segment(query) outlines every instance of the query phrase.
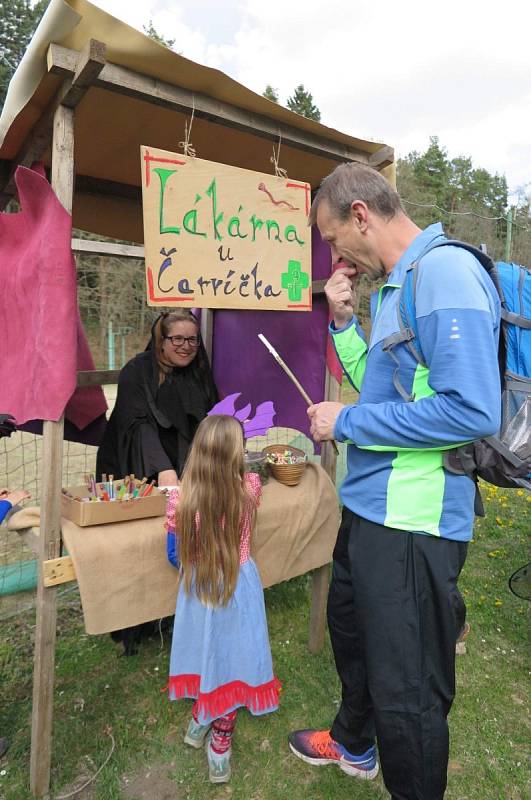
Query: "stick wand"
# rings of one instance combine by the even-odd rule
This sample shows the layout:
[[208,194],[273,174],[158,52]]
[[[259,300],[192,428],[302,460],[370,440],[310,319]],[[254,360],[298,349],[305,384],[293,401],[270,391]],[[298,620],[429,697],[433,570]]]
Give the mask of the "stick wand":
[[[312,400],[291,370],[285,363],[276,350],[262,333],[258,333],[258,337],[287,375],[294,384],[309,407],[314,404]],[[336,454],[339,455],[339,453],[336,442],[333,439],[331,442]]]

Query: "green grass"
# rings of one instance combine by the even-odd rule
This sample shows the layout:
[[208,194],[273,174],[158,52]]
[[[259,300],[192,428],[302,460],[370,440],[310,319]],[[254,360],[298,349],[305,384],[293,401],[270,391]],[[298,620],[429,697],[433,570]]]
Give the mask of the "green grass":
[[[265,591],[275,669],[284,686],[279,712],[259,719],[240,712],[234,744],[233,779],[227,787],[216,787],[207,782],[204,752],[187,749],[181,742],[190,707],[189,702],[169,703],[164,695],[170,640],[155,638],[143,643],[138,656],[120,659],[110,637],[85,635],[76,591],[62,600],[58,616],[52,782],[52,797],[69,792],[76,778],[93,775],[109,752],[110,740],[105,731],[110,729],[117,744],[111,758],[90,789],[77,796],[86,800],[117,800],[121,798],[210,800],[229,797],[239,800],[331,800],[335,798],[387,798],[381,778],[368,785],[348,777],[333,767],[314,769],[291,756],[286,743],[286,732],[296,727],[329,725],[337,708],[339,689],[328,638],[324,650],[315,656],[308,652],[309,577],[305,576]],[[528,560],[527,537],[531,506],[527,496],[499,489],[486,491],[487,518],[478,523],[460,584],[466,598],[472,631],[467,643],[467,653],[457,658],[458,693],[450,717],[451,737],[448,800],[523,800],[529,796],[526,744],[529,738],[527,701],[529,604],[508,592],[507,577]],[[24,800],[29,797],[29,769],[34,615],[26,614],[0,623],[0,700],[1,734],[10,738],[11,748],[0,764],[0,800]]]

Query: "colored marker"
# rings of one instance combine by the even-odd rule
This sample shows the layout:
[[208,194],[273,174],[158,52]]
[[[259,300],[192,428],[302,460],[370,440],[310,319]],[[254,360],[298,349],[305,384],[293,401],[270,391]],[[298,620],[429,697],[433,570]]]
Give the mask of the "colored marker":
[[142,497],[145,497],[149,495],[153,489],[155,481],[153,479],[146,488],[142,495]]

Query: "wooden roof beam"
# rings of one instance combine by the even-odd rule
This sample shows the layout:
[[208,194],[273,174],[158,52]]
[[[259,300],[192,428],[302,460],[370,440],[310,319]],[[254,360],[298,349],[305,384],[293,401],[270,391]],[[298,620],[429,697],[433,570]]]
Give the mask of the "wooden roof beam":
[[[54,114],[59,105],[74,109],[79,103],[105,65],[105,45],[97,40],[90,39],[82,52],[75,53],[75,61],[72,57],[67,68],[59,72],[66,79],[23,144],[14,160],[14,165],[6,185],[3,191],[7,196],[15,194],[14,172],[18,165],[29,166],[35,161],[40,159],[51,144],[52,139]],[[50,45],[47,56],[48,66],[49,71],[56,72],[53,66],[53,49],[57,45]]]
[[[93,86],[188,114],[194,110],[195,116],[208,120],[216,124],[232,127],[275,142],[281,137],[284,145],[297,148],[336,161],[357,161],[368,164],[369,154],[363,151],[329,139],[324,136],[301,130],[291,125],[279,122],[263,115],[250,112],[227,103],[135,72],[123,67],[107,63],[96,78]],[[57,45],[51,45],[49,52],[49,69],[55,73],[66,74],[72,69],[76,52]]]
[[394,162],[394,149],[389,146],[384,146],[369,156],[368,164],[376,169],[380,170]]
[[130,245],[87,239],[72,238],[72,251],[78,253],[83,253],[91,255],[102,255],[120,257],[128,257],[143,260],[145,256],[144,246]]
[[[106,65],[106,44],[90,38],[83,50],[78,55],[76,66],[70,85],[66,80],[59,101],[63,105],[73,109],[78,105],[89,88],[94,85],[99,75]],[[48,68],[50,72],[53,62],[53,56],[50,47],[47,54]]]
[[142,192],[141,187],[114,181],[83,175],[76,175],[76,194],[84,194],[100,196],[114,197],[135,202],[140,205],[142,204]]

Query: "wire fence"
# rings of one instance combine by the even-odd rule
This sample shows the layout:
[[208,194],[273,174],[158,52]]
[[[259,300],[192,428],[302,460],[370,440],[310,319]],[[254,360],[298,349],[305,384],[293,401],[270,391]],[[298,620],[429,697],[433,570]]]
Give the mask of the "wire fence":
[[464,240],[476,246],[485,245],[488,252],[495,261],[503,260],[531,266],[531,222],[527,211],[510,210],[505,216],[493,216],[487,212],[483,213],[469,210],[447,210],[433,203],[417,203],[403,198],[402,201],[407,212],[422,229],[433,222],[442,221],[446,234],[451,238]]

